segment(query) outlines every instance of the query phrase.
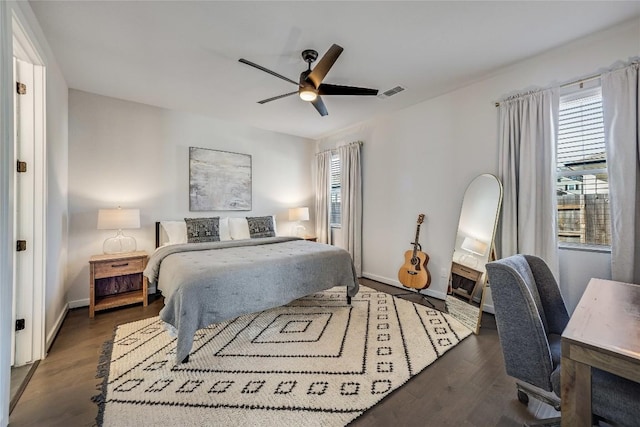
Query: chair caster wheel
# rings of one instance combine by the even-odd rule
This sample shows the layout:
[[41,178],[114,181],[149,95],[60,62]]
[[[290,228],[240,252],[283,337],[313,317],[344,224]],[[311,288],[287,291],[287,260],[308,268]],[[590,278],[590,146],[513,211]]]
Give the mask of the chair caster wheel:
[[518,390],[517,393],[518,400],[525,405],[528,405],[529,400],[529,396],[524,392],[520,390]]

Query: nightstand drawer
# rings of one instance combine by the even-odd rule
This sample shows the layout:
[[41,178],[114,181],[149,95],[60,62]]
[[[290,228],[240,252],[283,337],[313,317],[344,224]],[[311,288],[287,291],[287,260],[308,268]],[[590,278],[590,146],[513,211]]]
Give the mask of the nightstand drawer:
[[472,280],[477,281],[482,272],[461,265],[454,262],[452,266],[452,273],[459,275]]
[[94,273],[96,279],[142,272],[144,269],[144,259],[132,259],[130,260],[124,259],[121,260],[97,263],[94,264]]

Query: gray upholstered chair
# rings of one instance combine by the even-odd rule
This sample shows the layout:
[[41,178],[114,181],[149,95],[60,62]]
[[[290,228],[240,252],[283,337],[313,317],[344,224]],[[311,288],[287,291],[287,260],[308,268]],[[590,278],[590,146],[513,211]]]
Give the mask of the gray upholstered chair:
[[[524,403],[528,403],[528,395],[547,401],[559,409],[560,383],[561,335],[568,322],[569,317],[557,283],[545,262],[538,257],[527,255],[516,255],[487,264],[487,273],[493,299],[498,333],[505,361],[507,374],[521,381],[518,385],[518,399]],[[617,425],[630,426],[640,426],[640,384],[597,369],[592,369],[592,408],[594,415]]]

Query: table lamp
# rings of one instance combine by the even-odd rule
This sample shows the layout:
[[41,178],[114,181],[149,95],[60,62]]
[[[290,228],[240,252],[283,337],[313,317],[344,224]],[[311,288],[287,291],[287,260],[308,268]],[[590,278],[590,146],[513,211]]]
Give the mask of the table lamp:
[[461,261],[465,264],[470,264],[469,262],[470,260],[475,268],[478,263],[478,259],[473,255],[482,256],[486,253],[487,247],[487,243],[476,239],[472,237],[465,237],[465,238],[460,248],[470,253],[472,255],[466,255],[462,257]]
[[299,237],[304,237],[306,234],[306,228],[302,225],[301,221],[309,221],[309,207],[298,207],[296,208],[289,208],[289,221],[295,221],[295,225],[293,226],[292,235]]
[[124,209],[120,208],[114,209],[99,209],[98,218],[97,229],[102,230],[117,230],[116,235],[105,240],[103,244],[103,252],[106,254],[115,254],[136,251],[136,241],[134,237],[124,235],[122,229],[136,229],[140,228],[140,218],[139,209]]

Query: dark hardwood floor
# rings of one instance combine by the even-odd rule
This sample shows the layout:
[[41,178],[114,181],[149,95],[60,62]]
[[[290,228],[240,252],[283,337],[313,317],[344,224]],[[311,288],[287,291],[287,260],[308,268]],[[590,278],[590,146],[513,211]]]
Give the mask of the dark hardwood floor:
[[[423,371],[353,422],[352,426],[521,426],[523,422],[555,415],[552,408],[532,399],[527,407],[517,401],[514,380],[505,374],[503,359],[493,316],[484,314],[480,335],[470,336]],[[98,313],[94,319],[89,319],[88,308],[74,309],[69,312],[47,357],[41,361],[10,417],[10,426],[94,426],[98,408],[90,399],[98,393],[96,387],[101,381],[95,378],[98,359],[104,342],[112,338],[114,327],[121,324],[157,315],[162,307],[162,298],[157,298],[146,307],[139,305]],[[361,278],[361,284],[393,294],[406,294],[405,290]],[[417,303],[424,303],[423,298],[417,295],[401,296]],[[442,307],[442,301],[432,300],[437,306]]]

